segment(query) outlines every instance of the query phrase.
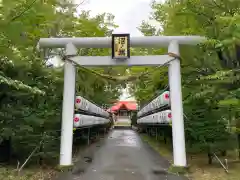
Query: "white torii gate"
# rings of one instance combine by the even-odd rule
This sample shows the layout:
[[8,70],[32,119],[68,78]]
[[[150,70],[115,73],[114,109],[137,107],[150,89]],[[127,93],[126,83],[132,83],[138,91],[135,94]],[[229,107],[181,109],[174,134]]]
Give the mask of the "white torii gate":
[[[39,48],[66,48],[66,58],[64,66],[64,87],[63,98],[62,121],[60,157],[60,165],[65,166],[72,165],[73,120],[74,110],[75,88],[75,64],[87,67],[96,66],[116,66],[120,65],[133,66],[154,66],[163,65],[167,63],[169,67],[170,103],[171,101],[172,121],[173,151],[174,161],[174,165],[184,167],[187,165],[186,158],[185,141],[184,126],[183,111],[182,98],[181,79],[180,60],[167,55],[141,56],[135,56],[122,60],[118,60],[114,59],[110,56],[77,56],[77,48],[112,48],[112,39],[109,37],[89,37],[84,38],[40,38],[38,45]],[[179,51],[179,45],[183,44],[186,45],[196,45],[204,41],[205,38],[198,36],[148,36],[144,37],[130,37],[130,47],[141,47],[145,48],[150,47],[168,47],[168,53],[180,56]]]

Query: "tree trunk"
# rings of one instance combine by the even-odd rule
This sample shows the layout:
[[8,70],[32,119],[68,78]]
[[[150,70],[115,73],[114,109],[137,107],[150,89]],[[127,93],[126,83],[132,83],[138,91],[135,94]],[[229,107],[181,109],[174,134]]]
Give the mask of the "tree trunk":
[[240,159],[240,132],[238,135],[238,159]]
[[167,143],[166,132],[164,131],[163,130],[164,142],[166,145]]
[[227,151],[225,150],[221,152],[221,155],[225,157],[227,155]]
[[[42,166],[43,164],[43,159],[42,155],[40,155],[39,160],[39,165]],[[39,149],[40,153],[43,153],[43,144],[41,144]]]
[[164,137],[164,143],[167,144],[167,140],[165,136]]
[[11,140],[10,138],[8,139],[4,139],[0,144],[0,162],[3,163],[8,163],[10,162],[11,152]]
[[213,158],[212,153],[209,152],[208,155],[208,164],[212,164],[212,160]]

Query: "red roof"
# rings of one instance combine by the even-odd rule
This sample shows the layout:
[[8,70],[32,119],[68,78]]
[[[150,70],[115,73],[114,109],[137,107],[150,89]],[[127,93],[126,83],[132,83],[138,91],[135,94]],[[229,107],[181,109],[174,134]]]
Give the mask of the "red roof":
[[109,110],[113,111],[117,111],[121,108],[125,108],[129,110],[133,110],[133,111],[137,110],[137,103],[134,101],[118,101],[118,102],[113,105],[115,106],[112,106]]

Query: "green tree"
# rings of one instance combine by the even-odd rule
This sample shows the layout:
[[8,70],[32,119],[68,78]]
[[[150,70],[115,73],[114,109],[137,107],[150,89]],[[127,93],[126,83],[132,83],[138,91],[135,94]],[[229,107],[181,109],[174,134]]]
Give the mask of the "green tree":
[[[0,142],[5,139],[11,139],[13,149],[12,152],[21,162],[35,148],[44,137],[44,142],[40,152],[35,155],[37,159],[41,156],[46,161],[56,160],[59,153],[59,144],[61,124],[62,95],[63,83],[63,67],[51,68],[48,64],[50,59],[54,57],[62,57],[65,49],[44,49],[44,57],[38,51],[36,47],[40,37],[48,37],[77,36],[81,37],[92,36],[107,36],[111,33],[110,26],[115,27],[113,20],[113,15],[104,13],[91,18],[88,11],[80,14],[76,15],[76,5],[62,1],[57,1],[53,0],[47,1],[6,1],[4,0],[0,2],[1,14],[0,12],[0,45],[0,59],[1,63],[0,70],[0,85],[1,89],[0,96],[0,114],[1,118],[0,125]],[[77,93],[99,104],[104,103],[106,104],[118,98],[120,86],[113,82],[107,81],[79,67],[77,74]],[[81,49],[79,54],[84,55],[105,55],[109,53],[107,49]],[[118,69],[112,69],[109,73],[114,75],[118,73]],[[106,71],[109,69],[95,68],[98,72]]]
[[[213,143],[215,149],[222,148],[230,136],[226,128],[228,122],[234,119],[240,119],[236,116],[239,111],[239,97],[236,95],[239,90],[240,64],[239,47],[239,25],[240,5],[237,0],[230,1],[222,0],[212,1],[204,0],[174,1],[167,0],[163,3],[153,2],[152,5],[153,12],[150,18],[158,22],[161,28],[157,28],[145,22],[138,28],[146,35],[200,35],[208,38],[207,42],[197,47],[181,46],[180,48],[182,60],[181,62],[182,70],[182,82],[184,104],[184,111],[187,115],[189,120],[186,120],[186,130],[188,143],[192,144],[196,147],[202,146],[206,152]],[[163,73],[163,80],[167,75],[163,69],[151,74],[135,84],[135,88],[131,89],[140,102],[145,101],[155,94],[158,88],[161,89],[167,85],[167,81],[159,81],[159,74]],[[161,53],[153,49],[147,49],[147,53],[155,54],[153,52]],[[231,119],[229,112],[222,109],[231,107]],[[214,126],[219,127],[215,132]],[[228,121],[223,121],[224,117]],[[203,113],[204,110],[208,113]],[[234,100],[234,106],[232,103]]]

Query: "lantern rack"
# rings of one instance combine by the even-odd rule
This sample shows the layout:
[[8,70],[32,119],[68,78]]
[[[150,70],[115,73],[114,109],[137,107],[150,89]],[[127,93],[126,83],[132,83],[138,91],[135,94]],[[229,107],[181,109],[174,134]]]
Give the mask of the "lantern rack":
[[171,115],[171,110],[166,110],[164,111],[159,112],[146,116],[145,116],[137,120],[137,123],[140,124],[171,124],[172,114]]
[[80,127],[89,126],[96,125],[100,125],[107,124],[111,121],[110,120],[105,118],[92,116],[80,114],[75,114],[74,117],[74,126],[75,128]]
[[93,116],[101,117],[105,118],[109,118],[109,113],[94,103],[93,103],[86,99],[80,96],[76,96],[75,101],[75,111],[76,113],[88,115]]
[[162,106],[158,108],[152,110],[145,113],[140,116],[138,116],[138,119],[142,118],[146,116],[149,116],[150,115],[158,112],[167,110],[171,108],[171,106],[169,105],[165,105],[163,106]]
[[163,110],[168,107],[170,107],[170,92],[168,91],[166,91],[164,92],[158,96],[145,106],[137,113],[137,116],[138,118],[143,116],[145,115],[149,115],[149,113],[153,114],[154,113],[158,110],[159,111]]
[[87,111],[86,111],[79,109],[75,109],[75,114],[81,114],[90,116],[99,117],[105,118],[109,118],[109,116],[106,116],[99,114]]
[[140,125],[167,125],[171,124],[172,114],[170,108],[171,110],[170,99],[170,92],[168,91],[164,91],[164,92],[155,98],[149,103],[140,110],[137,114],[137,124]]

